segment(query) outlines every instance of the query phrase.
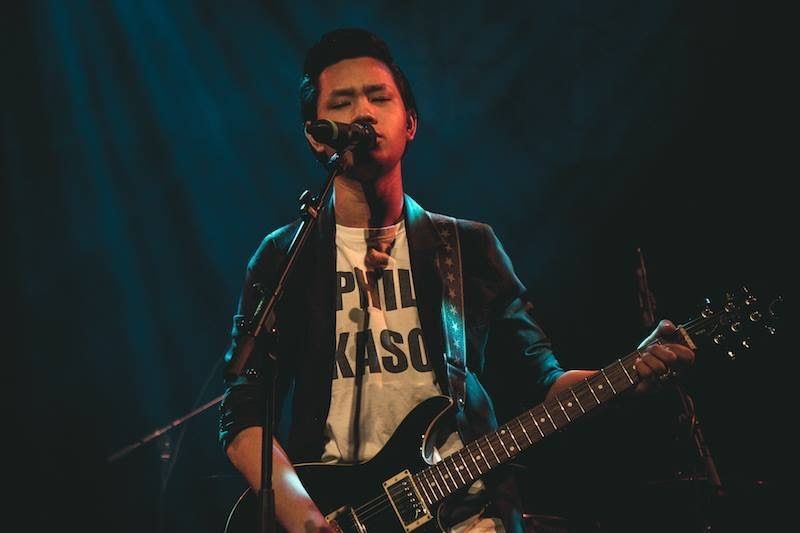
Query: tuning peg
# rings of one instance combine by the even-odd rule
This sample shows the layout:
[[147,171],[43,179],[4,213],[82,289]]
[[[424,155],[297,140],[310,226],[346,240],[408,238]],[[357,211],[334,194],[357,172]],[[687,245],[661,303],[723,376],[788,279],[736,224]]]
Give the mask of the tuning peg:
[[703,318],[708,318],[714,315],[714,312],[711,306],[711,301],[709,298],[705,298],[704,303],[701,309],[700,314]]
[[736,306],[735,302],[731,300],[732,301],[728,301],[724,304],[723,308],[726,313],[731,313],[736,310]]
[[778,296],[771,302],[768,309],[771,317],[775,318],[779,317],[779,309],[783,304],[783,300],[782,296]]
[[750,313],[749,318],[751,322],[758,322],[762,319],[762,315],[760,311],[757,310]]
[[766,326],[765,327],[766,331],[771,335],[777,334],[776,333],[776,328],[772,326],[768,325]]
[[748,306],[755,305],[758,300],[756,296],[751,292],[750,288],[746,286],[742,286],[740,290],[743,296],[743,303]]
[[731,331],[735,333],[737,333],[741,331],[742,327],[742,325],[740,321],[734,321],[730,326]]
[[730,360],[735,360],[736,358],[736,352],[733,351],[733,350],[729,350],[726,352]]
[[721,334],[718,334],[713,337],[713,341],[715,344],[720,345],[725,341],[725,336]]
[[748,338],[741,340],[741,346],[746,349],[750,349],[751,347],[750,339],[746,339]]

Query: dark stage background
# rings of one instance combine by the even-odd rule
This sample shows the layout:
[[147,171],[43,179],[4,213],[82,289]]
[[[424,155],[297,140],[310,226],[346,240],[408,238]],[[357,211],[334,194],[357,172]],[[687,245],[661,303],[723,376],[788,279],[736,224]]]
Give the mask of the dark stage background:
[[[635,292],[636,247],[643,249],[659,316],[683,322],[702,301],[747,283],[762,297],[789,296],[790,200],[787,184],[798,175],[788,150],[795,128],[788,123],[790,55],[786,16],[765,3],[681,0],[505,3],[366,2],[54,1],[15,3],[2,14],[2,201],[7,353],[7,493],[27,532],[71,525],[82,531],[222,531],[226,513],[243,486],[216,445],[217,413],[214,406],[109,464],[109,456],[222,394],[221,362],[246,261],[264,234],[295,216],[298,193],[321,184],[324,174],[304,145],[296,97],[303,51],[324,31],[342,25],[368,26],[386,38],[414,86],[423,119],[405,164],[406,190],[426,208],[492,224],[536,301],[535,313],[567,367],[597,368],[629,352],[644,335]],[[707,482],[685,480],[699,463],[674,389],[619,407],[547,441],[521,459],[529,512],[566,518],[576,527],[618,531],[702,531],[766,530],[776,519],[775,499],[789,479],[787,439],[791,326],[786,319],[779,334],[732,361],[713,351],[699,351],[697,365],[684,380],[727,492],[725,498],[709,499]]]

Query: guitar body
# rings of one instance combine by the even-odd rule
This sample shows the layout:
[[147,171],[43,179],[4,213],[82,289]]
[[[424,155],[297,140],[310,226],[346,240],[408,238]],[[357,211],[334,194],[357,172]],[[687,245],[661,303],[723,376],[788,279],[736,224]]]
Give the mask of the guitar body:
[[[417,405],[403,421],[380,452],[367,462],[351,465],[312,463],[294,465],[302,483],[325,516],[329,516],[342,508],[355,510],[359,523],[369,532],[389,533],[406,531],[392,504],[385,497],[384,483],[407,469],[413,474],[429,466],[423,458],[424,439],[433,424],[453,403],[446,396],[435,396]],[[257,530],[260,507],[258,494],[251,489],[247,489],[237,501],[228,518],[224,533],[248,533]],[[333,519],[342,532],[362,532],[348,510]],[[410,530],[422,532],[441,530],[435,519],[436,507],[427,509],[435,517]]]

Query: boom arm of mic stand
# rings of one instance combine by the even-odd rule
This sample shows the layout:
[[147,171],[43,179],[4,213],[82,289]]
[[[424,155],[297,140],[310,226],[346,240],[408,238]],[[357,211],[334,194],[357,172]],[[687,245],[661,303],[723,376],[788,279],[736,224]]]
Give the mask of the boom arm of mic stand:
[[[284,291],[285,286],[301,252],[316,224],[319,214],[323,209],[333,188],[334,178],[340,173],[347,158],[341,156],[353,151],[355,144],[334,153],[327,163],[328,176],[319,195],[313,198],[307,189],[300,197],[302,219],[288,250],[286,260],[277,282],[271,294],[262,291],[251,319],[245,324],[246,332],[229,355],[225,371],[226,379],[234,379],[240,376],[251,357],[257,340],[264,329],[274,338],[276,333],[274,327],[275,319],[274,310]],[[272,485],[272,445],[274,430],[274,400],[276,373],[274,366],[268,371],[269,378],[264,380],[266,409],[262,432],[261,485],[259,493],[260,511],[260,531],[264,533],[275,531],[274,491]],[[273,363],[276,359],[275,354],[270,353],[269,358]]]
[[171,422],[167,425],[157,429],[133,443],[115,452],[107,457],[106,461],[110,463],[114,462],[130,453],[141,446],[181,425],[188,420],[198,414],[217,404],[221,401],[222,395],[191,411],[185,415]]

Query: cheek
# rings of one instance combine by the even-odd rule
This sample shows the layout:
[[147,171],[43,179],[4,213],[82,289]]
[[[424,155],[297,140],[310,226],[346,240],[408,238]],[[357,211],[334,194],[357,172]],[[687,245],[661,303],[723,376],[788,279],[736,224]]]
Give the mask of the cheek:
[[404,118],[393,121],[392,127],[393,135],[397,139],[409,140],[410,132],[410,126],[407,120]]

